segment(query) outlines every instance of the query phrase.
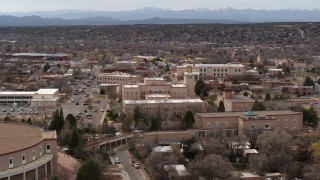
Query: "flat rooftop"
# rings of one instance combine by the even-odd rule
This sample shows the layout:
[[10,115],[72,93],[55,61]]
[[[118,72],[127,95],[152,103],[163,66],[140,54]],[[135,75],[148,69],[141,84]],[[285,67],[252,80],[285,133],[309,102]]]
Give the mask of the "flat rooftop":
[[58,53],[60,54],[55,54],[39,53],[15,53],[11,55],[13,56],[17,56],[15,57],[23,56],[38,57],[64,57],[68,56],[68,54]]
[[40,90],[36,91],[36,94],[54,94],[59,90],[57,89],[38,89]]
[[202,103],[204,102],[200,99],[166,99],[152,100],[145,99],[141,100],[123,100],[123,104],[127,105],[134,104],[167,104],[165,103],[171,104],[188,103]]
[[37,94],[42,95],[42,94],[44,95],[53,94],[57,92],[59,90],[57,89],[40,89],[37,91],[2,91],[0,92],[0,96],[3,95],[33,95]]
[[24,149],[32,146],[40,142],[44,139],[56,139],[56,134],[54,131],[50,132],[46,132],[44,133],[42,129],[36,127],[30,126],[24,124],[4,123],[0,123],[0,155]]
[[[249,112],[220,112],[218,113],[196,113],[197,116],[206,117],[232,117],[236,116],[241,117],[248,117],[243,114]],[[258,117],[269,116],[286,115],[300,114],[303,112],[296,112],[288,110],[285,110],[281,111],[255,111],[251,113],[257,114],[255,115]]]
[[241,64],[193,64],[195,65],[191,64],[185,64],[181,66],[177,66],[180,67],[186,67],[192,65],[190,66],[201,67],[236,67],[238,68],[245,67]]

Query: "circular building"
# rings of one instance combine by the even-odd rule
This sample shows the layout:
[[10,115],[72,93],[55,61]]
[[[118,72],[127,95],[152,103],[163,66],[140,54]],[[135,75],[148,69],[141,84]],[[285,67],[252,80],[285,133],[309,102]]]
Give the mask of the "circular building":
[[43,179],[51,179],[52,174],[56,174],[57,166],[57,137],[55,131],[48,131],[46,132],[39,128],[31,126],[25,124],[5,123],[0,123],[0,180],[25,180],[30,179],[34,180]]

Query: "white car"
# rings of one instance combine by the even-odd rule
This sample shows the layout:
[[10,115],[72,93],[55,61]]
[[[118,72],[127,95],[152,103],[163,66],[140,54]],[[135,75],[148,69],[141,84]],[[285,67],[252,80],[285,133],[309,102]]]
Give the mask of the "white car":
[[133,163],[133,166],[137,169],[139,169],[140,168],[139,163]]
[[115,164],[120,164],[120,162],[119,158],[115,158]]

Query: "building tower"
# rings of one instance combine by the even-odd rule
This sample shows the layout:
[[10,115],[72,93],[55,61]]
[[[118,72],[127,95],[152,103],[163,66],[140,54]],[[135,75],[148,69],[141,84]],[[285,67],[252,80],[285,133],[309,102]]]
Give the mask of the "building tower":
[[188,66],[187,68],[187,72],[184,73],[184,84],[187,88],[187,94],[188,98],[193,98],[195,97],[195,93],[194,89],[195,85],[199,78],[199,72],[192,72],[192,66]]

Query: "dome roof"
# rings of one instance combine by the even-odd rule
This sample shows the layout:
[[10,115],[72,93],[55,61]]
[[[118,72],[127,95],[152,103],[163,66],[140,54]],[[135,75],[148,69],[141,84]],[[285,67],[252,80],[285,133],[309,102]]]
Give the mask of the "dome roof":
[[249,111],[244,113],[242,113],[246,116],[257,116],[257,114],[255,112]]

